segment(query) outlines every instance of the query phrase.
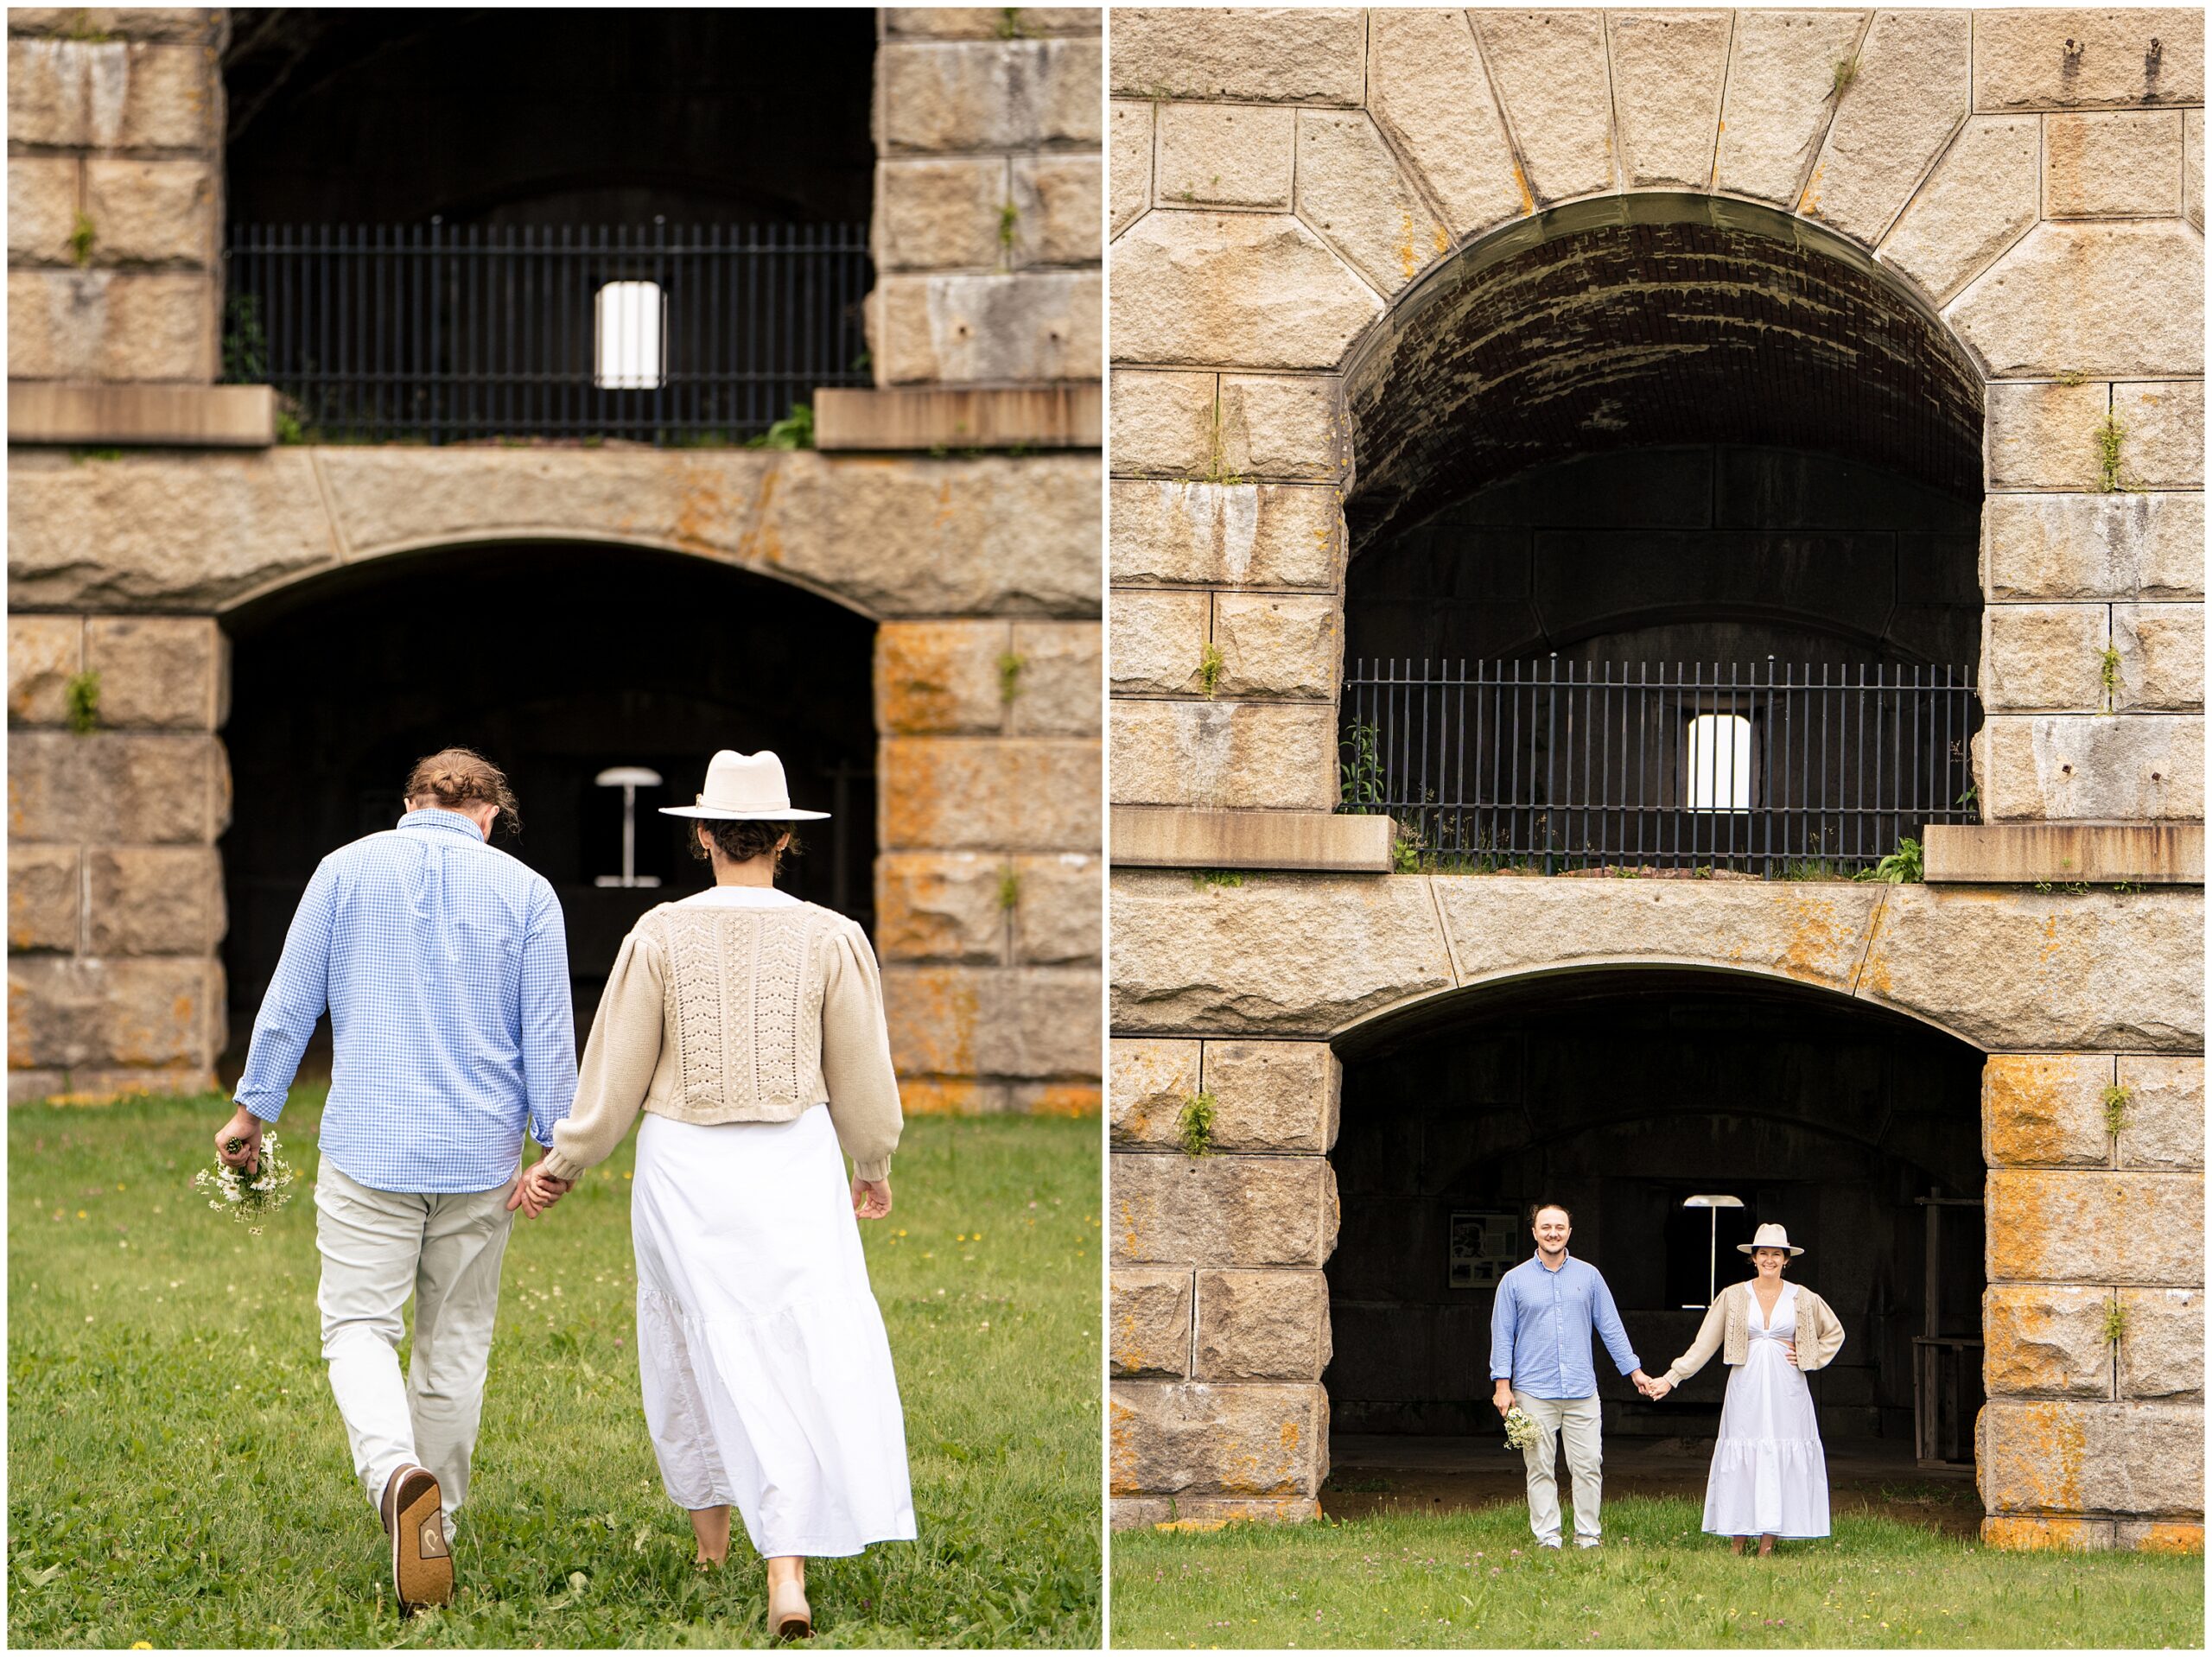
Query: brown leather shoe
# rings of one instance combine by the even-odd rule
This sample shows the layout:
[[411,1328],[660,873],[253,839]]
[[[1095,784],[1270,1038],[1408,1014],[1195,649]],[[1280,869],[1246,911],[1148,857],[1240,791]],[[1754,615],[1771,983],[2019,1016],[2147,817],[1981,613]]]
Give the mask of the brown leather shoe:
[[391,1567],[396,1596],[403,1616],[423,1605],[449,1603],[453,1595],[453,1565],[445,1535],[441,1489],[434,1475],[420,1466],[402,1468],[389,1480],[381,1506],[384,1523],[391,1541]]

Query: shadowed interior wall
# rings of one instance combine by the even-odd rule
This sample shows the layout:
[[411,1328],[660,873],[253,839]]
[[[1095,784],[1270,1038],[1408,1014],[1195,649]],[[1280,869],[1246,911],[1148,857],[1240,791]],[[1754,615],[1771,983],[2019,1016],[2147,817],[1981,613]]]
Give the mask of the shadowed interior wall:
[[[237,803],[221,850],[232,919],[224,949],[232,1027],[226,1068],[237,1065],[301,892],[321,856],[359,835],[393,826],[405,775],[416,759],[450,743],[476,747],[506,770],[520,805],[522,835],[499,843],[552,882],[565,914],[580,1041],[624,934],[652,905],[710,885],[708,869],[684,854],[684,821],[657,815],[655,807],[693,800],[715,750],[774,748],[784,759],[795,804],[835,813],[799,830],[804,848],[779,884],[874,926],[874,732],[870,698],[871,622],[822,598],[694,559],[586,546],[518,545],[379,562],[295,588],[227,620],[233,649],[232,705],[226,730]],[[596,786],[596,773],[613,765],[647,765],[666,780],[637,799],[637,870],[663,878],[660,889],[599,888],[595,879],[620,873],[621,790]]]
[[[1555,1198],[1573,1209],[1573,1252],[1605,1273],[1643,1366],[1655,1375],[1691,1343],[1700,1319],[1707,1247],[1705,1216],[1682,1219],[1686,1196],[1733,1194],[1747,1206],[1739,1224],[1779,1222],[1807,1252],[1789,1270],[1831,1303],[1847,1331],[1840,1358],[1812,1382],[1825,1437],[1885,1440],[1912,1456],[1913,1336],[1923,1332],[1926,1195],[1979,1197],[1984,1180],[1979,1133],[1980,1053],[1910,1021],[1699,975],[1585,975],[1513,994],[1457,1025],[1396,1036],[1345,1066],[1340,1135],[1332,1157],[1343,1209],[1339,1241],[1326,1267],[1335,1357],[1324,1376],[1338,1432],[1494,1434],[1489,1365],[1493,1290],[1450,1286],[1450,1235],[1453,1213],[1515,1210],[1516,1262],[1534,1251],[1523,1219],[1529,1203]],[[1608,1433],[1698,1437],[1714,1432],[1726,1371],[1718,1360],[1663,1404],[1645,1403],[1599,1350],[1598,1368]],[[1942,1334],[1979,1336],[1983,1277],[1980,1210],[1947,1208],[1940,1260]],[[1750,1274],[1724,1235],[1719,1283]],[[1980,1400],[1979,1352],[1969,1355],[1964,1422]]]

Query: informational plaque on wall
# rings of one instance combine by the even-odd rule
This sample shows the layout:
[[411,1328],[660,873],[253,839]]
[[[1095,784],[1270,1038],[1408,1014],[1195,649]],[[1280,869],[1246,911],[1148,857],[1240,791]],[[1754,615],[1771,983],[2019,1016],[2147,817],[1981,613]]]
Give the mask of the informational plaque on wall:
[[1451,1216],[1449,1236],[1449,1286],[1455,1290],[1491,1289],[1524,1254],[1522,1231],[1518,1213],[1511,1210],[1454,1210]]

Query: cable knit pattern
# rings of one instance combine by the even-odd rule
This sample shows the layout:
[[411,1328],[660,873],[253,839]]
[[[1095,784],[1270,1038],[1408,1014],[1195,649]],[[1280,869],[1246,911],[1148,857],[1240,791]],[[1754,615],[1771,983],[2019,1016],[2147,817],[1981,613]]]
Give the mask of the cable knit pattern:
[[788,1121],[823,1102],[859,1178],[884,1178],[902,1125],[875,960],[863,930],[847,917],[816,905],[726,906],[687,902],[659,905],[642,917],[624,943],[595,1014],[569,1119],[556,1128],[547,1171],[568,1180],[608,1156],[642,1110],[693,1123]]

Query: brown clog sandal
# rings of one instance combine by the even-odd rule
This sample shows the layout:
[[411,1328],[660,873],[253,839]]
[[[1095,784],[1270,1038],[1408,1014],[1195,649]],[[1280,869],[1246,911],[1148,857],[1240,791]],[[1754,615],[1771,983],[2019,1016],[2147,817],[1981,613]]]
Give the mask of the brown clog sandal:
[[401,1469],[389,1482],[383,1507],[385,1521],[391,1540],[391,1566],[395,1591],[403,1616],[423,1605],[443,1605],[452,1600],[454,1585],[452,1561],[444,1531],[442,1493],[435,1476],[420,1466]]

